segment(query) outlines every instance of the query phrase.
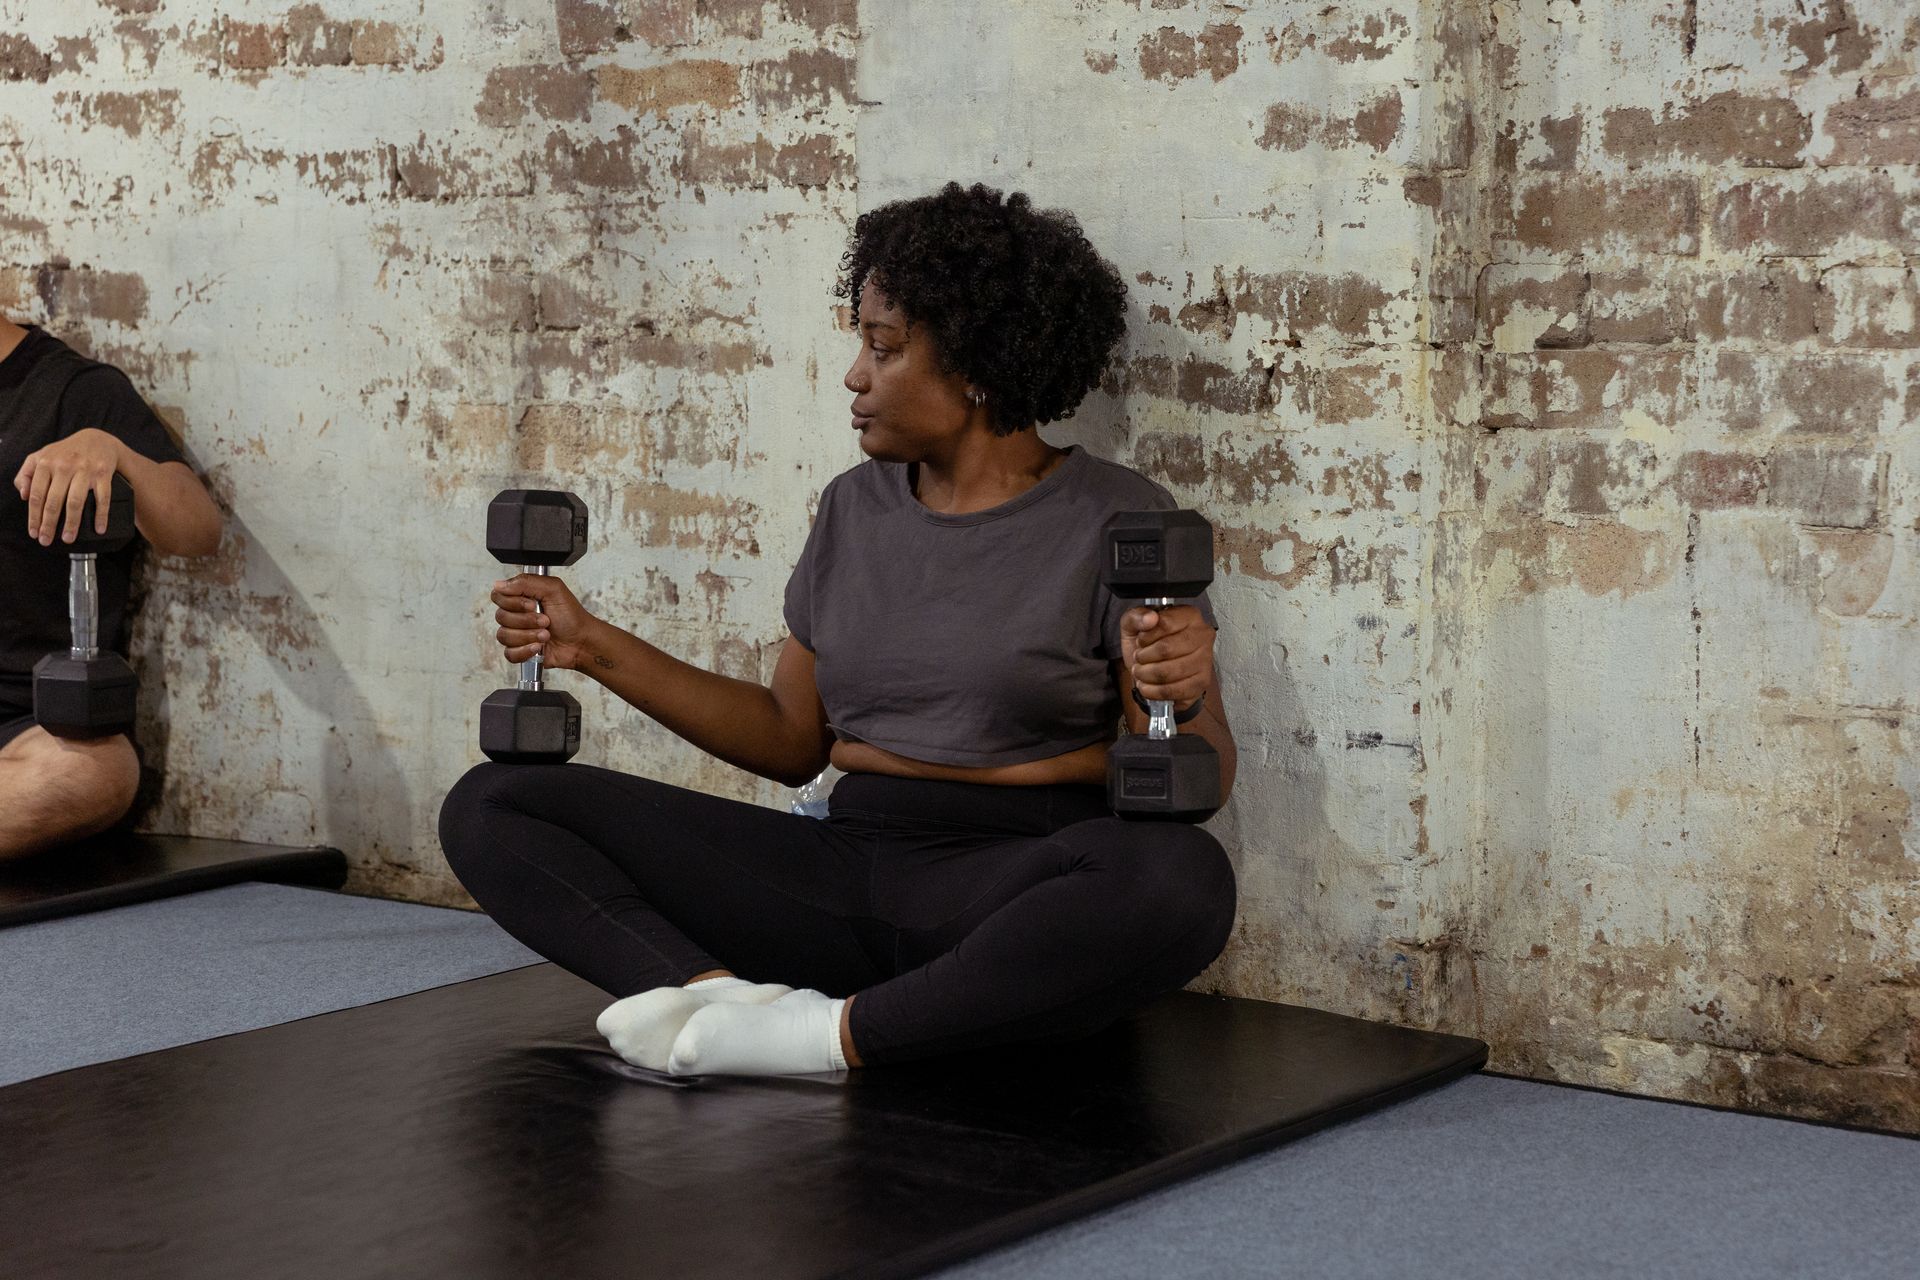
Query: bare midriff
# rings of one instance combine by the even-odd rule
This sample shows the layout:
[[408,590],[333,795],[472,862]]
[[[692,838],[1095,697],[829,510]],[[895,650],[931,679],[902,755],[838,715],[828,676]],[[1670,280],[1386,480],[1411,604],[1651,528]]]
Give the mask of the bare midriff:
[[889,752],[872,744],[852,741],[836,741],[829,755],[832,765],[846,773],[876,773],[911,778],[1012,786],[1033,786],[1078,783],[1105,785],[1109,742],[1099,742],[1055,757],[1002,766],[970,767],[923,762]]

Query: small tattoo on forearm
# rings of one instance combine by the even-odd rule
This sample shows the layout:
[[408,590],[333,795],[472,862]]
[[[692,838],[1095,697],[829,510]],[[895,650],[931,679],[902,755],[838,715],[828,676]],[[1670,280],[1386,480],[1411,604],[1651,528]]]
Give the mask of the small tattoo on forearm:
[[596,656],[593,660],[595,665],[603,669],[612,670],[616,665],[614,661],[604,656]]

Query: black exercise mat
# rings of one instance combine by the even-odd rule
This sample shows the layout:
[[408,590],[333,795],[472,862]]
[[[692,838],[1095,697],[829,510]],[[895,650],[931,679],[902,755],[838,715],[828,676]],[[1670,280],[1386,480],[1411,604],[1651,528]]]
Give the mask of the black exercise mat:
[[182,836],[115,834],[87,840],[14,861],[0,862],[0,928],[250,881],[262,881],[336,889],[346,881],[347,863],[340,850],[322,847],[299,848]]
[[891,1277],[915,1275],[1446,1082],[1484,1064],[1483,1043],[1269,1003],[1180,992],[1079,1044],[805,1077],[677,1079],[627,1066],[591,1029],[607,996],[552,965],[539,965],[372,1005],[34,1079],[0,1090],[0,1277],[413,1277]]

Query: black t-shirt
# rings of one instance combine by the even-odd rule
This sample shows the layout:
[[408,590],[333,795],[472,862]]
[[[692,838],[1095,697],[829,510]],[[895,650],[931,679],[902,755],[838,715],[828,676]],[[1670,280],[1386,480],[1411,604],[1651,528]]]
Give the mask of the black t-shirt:
[[[25,338],[0,364],[0,579],[7,604],[0,611],[0,708],[31,708],[31,667],[48,652],[66,650],[71,642],[68,614],[69,555],[61,541],[45,548],[27,534],[26,502],[12,484],[28,454],[89,427],[110,432],[135,452],[156,462],[185,461],[163,424],[119,369],[85,358],[38,327],[29,327]],[[129,621],[126,608],[133,567],[144,542],[137,537],[126,549],[97,557],[101,643],[124,652]]]

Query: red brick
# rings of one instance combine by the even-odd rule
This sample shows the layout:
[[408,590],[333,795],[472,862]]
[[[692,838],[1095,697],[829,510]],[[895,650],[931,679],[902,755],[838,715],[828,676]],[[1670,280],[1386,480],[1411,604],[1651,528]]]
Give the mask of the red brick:
[[1776,448],[1769,461],[1769,505],[1793,513],[1803,524],[1864,529],[1876,523],[1884,479],[1885,459],[1865,449],[1816,446]]
[[1829,107],[1823,125],[1825,133],[1835,141],[1831,152],[1821,163],[1883,165],[1920,163],[1920,88],[1898,96],[1864,96],[1871,81],[1862,81],[1859,97]]
[[560,130],[550,131],[544,145],[543,165],[555,191],[573,191],[583,188],[606,190],[626,190],[641,186],[644,175],[635,153],[638,136],[624,124],[610,138],[577,140]]
[[37,272],[36,289],[49,317],[56,320],[87,319],[110,321],[136,329],[148,313],[149,289],[142,276],[131,273],[95,270],[85,266],[71,269],[63,258]]
[[1825,271],[1820,280],[1821,311],[1819,324],[1822,332],[1834,345],[1873,348],[1906,348],[1920,345],[1920,293],[1912,270],[1902,267],[1871,267],[1841,266]]
[[1234,316],[1249,314],[1271,321],[1292,336],[1324,329],[1352,343],[1393,342],[1411,339],[1412,307],[1404,305],[1405,294],[1395,294],[1377,282],[1354,272],[1332,275],[1306,271],[1259,273],[1238,270],[1230,283],[1216,275],[1216,285],[1222,301]]
[[556,25],[560,47],[567,57],[576,57],[613,48],[618,40],[619,21],[613,4],[596,3],[592,0],[554,0]]
[[1177,367],[1174,397],[1184,403],[1239,414],[1250,414],[1271,408],[1274,403],[1272,380],[1267,371],[1253,362],[1243,371],[1238,373],[1218,363],[1190,355]]
[[42,51],[26,36],[8,32],[0,32],[0,81],[28,81],[43,83],[50,77],[52,66],[52,56]]
[[459,304],[461,318],[467,324],[479,330],[530,332],[536,328],[536,306],[532,280],[526,273],[486,270],[482,269],[461,281]]
[[764,35],[764,0],[698,0],[698,9],[702,22],[701,38],[709,40],[718,37],[733,37],[753,41],[759,41]]
[[1436,344],[1466,343],[1474,339],[1476,324],[1476,283],[1481,271],[1477,256],[1467,252],[1454,251],[1438,254],[1431,260],[1427,273],[1429,299],[1428,312],[1428,333],[1424,335],[1424,342]]
[[[420,59],[416,37],[392,22],[373,20],[354,20],[350,45],[352,60],[355,64],[397,66]],[[431,61],[437,63],[437,55]]]
[[[1587,346],[1590,340],[1588,311],[1589,279],[1585,271],[1542,266],[1496,263],[1479,274],[1477,290],[1480,341],[1502,351],[1512,350],[1511,340],[1500,332],[1521,308],[1556,316],[1529,345],[1542,349],[1561,349]],[[1529,332],[1539,321],[1538,315],[1526,322]]]
[[1690,255],[1698,251],[1699,213],[1695,181],[1690,177],[1611,179],[1584,175],[1530,180],[1517,188],[1505,218],[1504,235],[1528,248],[1571,253],[1607,250]]
[[836,28],[850,32],[856,30],[858,25],[858,0],[780,0],[780,6],[790,19],[810,29],[817,35],[824,35]]
[[1389,89],[1352,108],[1326,110],[1289,103],[1276,103],[1267,109],[1263,132],[1255,144],[1265,149],[1296,153],[1314,145],[1334,150],[1363,145],[1378,153],[1385,153],[1400,135],[1405,107],[1398,91]]
[[753,63],[744,79],[757,105],[783,112],[803,112],[807,108],[848,101],[853,97],[854,62],[850,57],[828,49],[789,50],[780,60]]
[[1702,510],[1756,505],[1763,495],[1767,474],[1767,461],[1752,454],[1732,452],[1692,451],[1680,457],[1674,476],[1674,487],[1681,501],[1690,508]]
[[1801,163],[1799,156],[1811,137],[1811,121],[1788,98],[1750,97],[1729,90],[1699,102],[1683,104],[1656,121],[1651,111],[1640,107],[1611,109],[1605,115],[1603,145],[1607,151],[1627,161],[1630,167],[1655,159],[1678,158],[1710,163],[1735,163],[1751,166],[1794,167]]
[[1615,272],[1593,272],[1591,280],[1591,336],[1595,343],[1628,343],[1654,345],[1685,340],[1690,336],[1690,312],[1681,299],[1681,287],[1672,274],[1655,269],[1636,268]]
[[1703,393],[1706,411],[1731,431],[1801,432],[1830,435],[1871,435],[1878,431],[1887,402],[1899,393],[1884,361],[1878,357],[1830,353],[1778,354],[1721,350],[1715,354],[1711,383]]
[[485,124],[508,127],[537,115],[543,119],[585,121],[589,119],[594,81],[590,71],[573,67],[532,65],[494,68],[488,74],[480,99],[475,108],[476,117]]
[[1160,28],[1157,33],[1142,38],[1138,50],[1140,69],[1146,77],[1172,83],[1206,74],[1216,83],[1239,68],[1239,44],[1244,32],[1239,26],[1215,23],[1207,26],[1196,36],[1169,26]]
[[352,22],[331,19],[318,4],[296,6],[287,13],[288,60],[295,65],[347,65],[351,59]]
[[223,34],[223,60],[228,66],[241,69],[266,69],[280,64],[286,59],[287,33],[283,25],[239,22],[227,19]]
[[1695,284],[1692,301],[1692,325],[1696,338],[1706,341],[1742,340],[1787,344],[1815,337],[1822,300],[1815,270],[1806,264],[1788,261],[1741,269],[1706,277]]
[[1515,355],[1488,356],[1481,426],[1493,429],[1509,427],[1605,429],[1623,425],[1628,410],[1668,423],[1687,418],[1698,395],[1688,353],[1677,351],[1627,351],[1593,348]]
[[1574,169],[1584,121],[1580,113],[1576,112],[1565,118],[1541,117],[1536,126],[1539,142],[1538,152],[1526,161],[1525,168],[1531,172],[1567,172]]
[[573,280],[545,274],[537,283],[537,323],[540,328],[566,330],[576,329],[612,318],[612,309],[584,293]]
[[852,181],[850,140],[836,133],[818,133],[778,147],[762,134],[745,143],[711,142],[700,128],[687,128],[682,134],[682,149],[670,168],[675,178],[689,184],[761,190],[777,185],[808,189]]
[[1910,252],[1920,248],[1920,203],[1898,190],[1891,175],[1880,173],[1851,173],[1827,170],[1795,178],[1767,178],[1736,184],[1719,193],[1711,218],[1718,244],[1731,251],[1784,256],[1825,256],[1862,243],[1867,249],[1890,248]]
[[1611,515],[1630,507],[1644,506],[1652,494],[1657,461],[1652,447],[1644,442],[1627,439],[1586,439],[1560,440],[1549,437],[1532,458],[1534,473],[1532,492],[1526,497],[1525,508],[1533,511],[1583,515]]

